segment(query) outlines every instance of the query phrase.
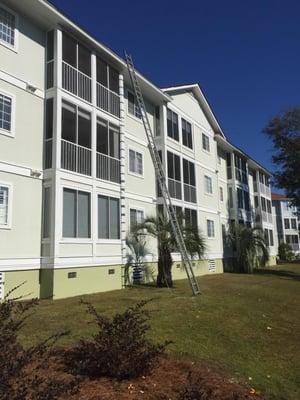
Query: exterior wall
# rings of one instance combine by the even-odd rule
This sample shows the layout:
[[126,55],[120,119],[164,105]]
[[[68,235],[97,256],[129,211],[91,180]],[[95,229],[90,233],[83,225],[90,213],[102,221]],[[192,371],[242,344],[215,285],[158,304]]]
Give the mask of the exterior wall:
[[[286,236],[289,235],[298,236],[298,244],[290,244],[292,248],[295,253],[300,253],[300,245],[299,224],[299,220],[297,215],[297,211],[295,207],[288,207],[289,201],[284,199],[280,200],[276,200],[272,199],[273,207],[275,213],[274,218],[276,218],[277,230],[277,239],[279,244],[283,242],[287,244],[287,240]],[[296,229],[291,228],[291,219],[296,219]],[[289,219],[290,229],[285,229],[285,219]]]

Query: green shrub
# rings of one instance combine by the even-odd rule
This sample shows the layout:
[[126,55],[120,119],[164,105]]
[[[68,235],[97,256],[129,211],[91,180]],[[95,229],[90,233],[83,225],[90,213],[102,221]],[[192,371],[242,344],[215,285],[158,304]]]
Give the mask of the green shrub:
[[278,253],[280,260],[285,261],[291,261],[294,257],[294,255],[291,246],[287,243],[281,243],[278,248]]
[[149,313],[142,308],[149,302],[143,301],[132,307],[128,308],[122,313],[118,313],[111,319],[99,314],[91,304],[86,303],[89,313],[94,317],[98,327],[98,333],[94,335],[93,340],[81,340],[79,344],[71,351],[67,357],[67,364],[73,373],[81,375],[85,375],[91,378],[102,376],[106,376],[121,379],[137,377],[149,371],[152,367],[158,356],[164,352],[167,342],[163,344],[153,344],[146,339],[146,334],[149,329]]

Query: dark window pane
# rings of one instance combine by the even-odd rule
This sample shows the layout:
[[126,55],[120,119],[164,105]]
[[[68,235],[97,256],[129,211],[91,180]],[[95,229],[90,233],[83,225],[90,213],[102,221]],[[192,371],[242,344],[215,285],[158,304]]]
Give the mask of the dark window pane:
[[108,86],[107,67],[107,63],[102,60],[98,58],[97,59],[97,82],[98,82],[104,86],[106,87]]
[[53,136],[53,98],[51,98],[46,100],[46,139],[52,138]]
[[106,121],[102,120],[98,120],[97,123],[97,152],[108,155],[108,124]]
[[63,55],[62,56],[64,61],[69,64],[76,68],[77,68],[77,54],[76,56],[77,50],[77,46],[76,41],[64,33],[63,34],[62,47],[62,51]]
[[98,236],[99,238],[108,239],[109,237],[109,208],[108,197],[102,196],[98,196]]
[[54,59],[54,31],[51,31],[47,33],[47,61],[50,61]]
[[68,189],[64,189],[63,192],[63,237],[67,237],[65,238],[72,237],[76,237],[76,225],[77,203],[77,194],[75,190]]
[[76,109],[72,104],[65,102],[63,102],[62,109],[62,139],[75,143],[76,143]]
[[117,71],[111,67],[109,67],[109,86],[110,90],[111,90],[116,93],[119,94],[119,75],[118,71]]
[[114,198],[109,198],[110,204],[110,212],[109,216],[110,222],[109,220],[110,232],[110,239],[119,239],[120,235],[120,228],[119,224],[120,220],[119,215],[119,200]]
[[183,177],[184,183],[189,184],[190,180],[189,179],[189,162],[187,160],[183,159]]
[[89,76],[91,76],[91,54],[89,50],[83,46],[82,45],[78,45],[78,69],[85,74]]
[[119,160],[119,133],[118,128],[110,125],[109,132],[109,152],[111,157],[118,158]]
[[175,175],[175,180],[176,180],[180,181],[181,179],[181,172],[180,167],[181,169],[180,157],[176,155],[174,155],[174,159]]
[[178,122],[178,116],[177,114],[173,112],[172,114],[173,128],[173,138],[178,141],[179,141],[179,137]]
[[174,179],[174,170],[173,155],[172,153],[168,151],[167,153],[168,167],[168,177]]
[[173,137],[172,122],[172,112],[169,110],[167,110],[167,132],[169,137]]
[[196,186],[195,179],[195,166],[194,164],[190,162],[189,164],[190,166],[190,185]]
[[128,92],[128,112],[133,115],[135,115],[135,106],[134,108],[135,100],[134,95],[130,92]]
[[78,237],[81,238],[89,238],[90,236],[90,194],[88,193],[79,191],[78,194],[78,215],[77,219],[78,233]]
[[85,111],[81,109],[78,109],[78,144],[84,147],[91,148],[91,118],[90,114]]

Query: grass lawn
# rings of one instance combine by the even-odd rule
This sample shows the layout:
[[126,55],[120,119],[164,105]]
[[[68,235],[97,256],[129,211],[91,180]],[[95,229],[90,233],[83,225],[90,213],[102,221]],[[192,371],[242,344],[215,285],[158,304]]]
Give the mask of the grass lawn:
[[[268,395],[270,399],[300,399],[300,264],[288,264],[267,269],[253,275],[226,274],[201,277],[199,281],[203,294],[197,297],[192,297],[187,281],[176,281],[174,290],[144,287],[84,296],[83,298],[93,303],[98,310],[110,315],[142,299],[154,299],[147,307],[152,310],[151,337],[156,341],[173,340],[168,350],[173,356],[199,360],[204,360],[216,365],[235,377]],[[67,329],[71,331],[70,335],[62,340],[61,344],[71,344],[83,337],[88,337],[94,332],[95,328],[84,306],[79,303],[80,297],[54,301],[42,301],[28,321],[22,331],[22,342],[28,345],[46,337],[55,332]]]

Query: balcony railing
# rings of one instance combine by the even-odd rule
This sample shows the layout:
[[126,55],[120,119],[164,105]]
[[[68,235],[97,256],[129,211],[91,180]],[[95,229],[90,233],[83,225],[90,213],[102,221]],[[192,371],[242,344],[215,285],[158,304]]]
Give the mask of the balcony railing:
[[184,185],[184,200],[188,202],[195,203],[196,203],[196,187],[191,185],[185,184]]
[[96,175],[98,179],[101,179],[117,183],[121,182],[120,181],[120,160],[106,155],[101,153],[97,153],[96,164]]
[[181,182],[179,181],[174,180],[170,178],[168,180],[168,187],[171,198],[182,199],[182,195]]
[[120,96],[114,92],[110,90],[101,84],[97,82],[97,107],[106,111],[118,117],[120,117]]
[[50,138],[45,140],[44,155],[44,169],[48,169],[52,168],[52,145],[53,141],[52,138]]
[[260,189],[260,193],[265,194],[266,193],[265,186],[264,184],[260,182],[259,185]]
[[83,99],[91,103],[91,78],[83,73],[72,66],[62,61],[62,87],[66,90]]
[[75,172],[85,175],[91,175],[91,158],[92,154],[91,149],[87,148],[65,140],[61,140],[61,168]]

